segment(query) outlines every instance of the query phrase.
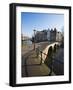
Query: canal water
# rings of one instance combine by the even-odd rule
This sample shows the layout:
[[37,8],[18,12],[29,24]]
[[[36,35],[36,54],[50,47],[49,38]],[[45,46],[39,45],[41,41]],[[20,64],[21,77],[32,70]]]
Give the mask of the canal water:
[[32,45],[32,41],[28,40],[26,40],[21,42],[23,43],[21,44],[26,45]]

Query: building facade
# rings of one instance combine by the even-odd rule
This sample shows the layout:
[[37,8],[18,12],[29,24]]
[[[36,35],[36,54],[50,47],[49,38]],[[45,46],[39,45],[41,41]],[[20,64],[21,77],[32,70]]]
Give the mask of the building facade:
[[48,30],[36,31],[35,36],[34,34],[34,38],[35,42],[39,42],[48,41],[53,42],[57,41],[61,41],[62,40],[62,36],[63,36],[61,32],[60,32],[55,28],[50,30],[49,28]]
[[34,38],[36,43],[37,42],[47,41],[47,30],[42,30],[44,31],[37,31]]
[[62,33],[56,30],[58,29],[54,28],[54,29],[55,30],[51,29],[50,34],[50,41],[62,41]]
[[48,29],[47,32],[47,40],[50,41],[50,29]]

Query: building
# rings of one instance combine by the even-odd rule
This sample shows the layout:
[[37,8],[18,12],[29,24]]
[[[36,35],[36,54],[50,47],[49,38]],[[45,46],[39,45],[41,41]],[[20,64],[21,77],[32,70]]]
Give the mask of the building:
[[61,32],[57,32],[56,35],[57,33],[56,37],[56,41],[62,41],[62,36],[63,36]]
[[22,45],[31,45],[32,43],[31,38],[27,37],[29,36],[24,36],[22,33],[21,36]]
[[48,41],[53,42],[58,41],[62,41],[62,36],[63,36],[61,32],[59,32],[55,27],[53,31],[53,29],[50,30],[50,29],[45,30],[47,29],[40,31],[38,31],[34,30],[36,31],[34,36],[33,39],[34,42],[39,42]]
[[50,35],[50,41],[55,41],[56,39],[56,31],[55,31],[52,29],[51,28]]
[[34,36],[35,42],[37,42],[47,41],[47,30],[42,30],[44,31],[36,31],[35,38]]
[[30,38],[29,37],[22,34],[21,35],[21,40],[23,41],[30,40]]
[[54,28],[54,29],[55,30],[51,29],[50,34],[50,41],[62,41],[62,33],[56,30],[58,29]]
[[50,41],[50,29],[48,29],[47,32],[47,40]]

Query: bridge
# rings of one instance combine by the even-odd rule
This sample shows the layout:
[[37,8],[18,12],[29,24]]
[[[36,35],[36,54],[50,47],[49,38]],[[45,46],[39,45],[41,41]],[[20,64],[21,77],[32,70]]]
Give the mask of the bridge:
[[61,45],[61,43],[59,42],[56,42],[52,43],[46,46],[46,47],[43,51],[39,50],[40,54],[40,55],[38,56],[42,58],[42,62],[40,63],[44,63],[45,60],[48,53],[50,49],[51,48],[54,52],[55,49]]

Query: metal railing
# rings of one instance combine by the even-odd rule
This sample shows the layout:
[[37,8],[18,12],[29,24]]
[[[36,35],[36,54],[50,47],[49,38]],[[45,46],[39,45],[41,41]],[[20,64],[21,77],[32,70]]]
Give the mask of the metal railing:
[[[48,68],[49,66],[51,71],[49,75],[51,75],[52,71],[53,73],[54,67],[54,63],[57,63],[58,65],[58,69],[60,64],[61,65],[65,63],[64,62],[59,60],[55,58],[55,52],[53,50],[52,55],[50,59],[51,64],[50,62],[48,66]],[[39,50],[39,55],[40,53],[39,57],[41,58],[40,64],[42,64],[43,60],[45,62],[46,58],[44,59],[43,59],[43,55],[47,57],[48,54],[44,53],[43,51]]]
[[48,55],[42,51],[38,48],[36,48],[36,53],[37,57],[41,59],[40,62],[41,65],[42,63],[44,59],[43,59],[43,55],[46,55],[44,57],[46,57]]
[[41,60],[40,64],[42,64],[43,60],[43,56],[44,54],[46,58],[47,54],[41,51],[38,51],[41,53],[40,57],[41,55]]

